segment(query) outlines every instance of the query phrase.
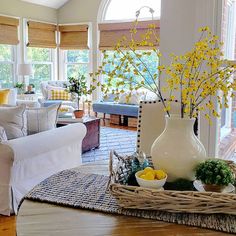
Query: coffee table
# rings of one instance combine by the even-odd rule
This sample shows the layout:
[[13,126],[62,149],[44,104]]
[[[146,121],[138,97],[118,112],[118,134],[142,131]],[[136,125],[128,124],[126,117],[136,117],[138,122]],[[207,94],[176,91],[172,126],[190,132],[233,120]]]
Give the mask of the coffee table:
[[87,117],[79,118],[81,119],[71,118],[58,118],[57,123],[57,127],[65,126],[66,125],[76,123],[82,123],[86,126],[87,130],[87,132],[85,138],[83,139],[82,146],[82,151],[83,153],[90,150],[95,148],[99,148],[100,142],[100,118],[85,116]]
[[[146,235],[171,236],[218,236],[229,235],[229,234],[206,229],[182,225],[147,219],[109,214],[79,209],[68,208],[45,203],[35,202],[26,199],[21,206],[17,218],[17,236],[27,236],[36,235],[53,236],[55,235],[60,236],[64,236],[68,235],[73,236],[129,236],[142,236]],[[90,164],[81,165],[80,170],[89,173],[108,174],[108,163],[103,161]]]

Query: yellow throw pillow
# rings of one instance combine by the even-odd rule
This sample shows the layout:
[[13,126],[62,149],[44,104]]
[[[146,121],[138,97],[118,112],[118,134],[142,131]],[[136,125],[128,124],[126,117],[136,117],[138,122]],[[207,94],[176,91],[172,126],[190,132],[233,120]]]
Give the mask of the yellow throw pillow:
[[53,90],[51,91],[52,93],[51,100],[70,100],[70,95],[67,91],[59,90]]
[[0,105],[7,104],[8,104],[8,98],[10,91],[10,89],[3,89],[5,90],[0,90]]

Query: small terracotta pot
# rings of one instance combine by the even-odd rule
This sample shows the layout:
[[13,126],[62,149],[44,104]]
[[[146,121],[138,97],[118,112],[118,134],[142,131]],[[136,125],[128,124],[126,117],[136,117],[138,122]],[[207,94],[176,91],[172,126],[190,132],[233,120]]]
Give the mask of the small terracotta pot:
[[205,191],[216,192],[222,192],[226,186],[211,184],[213,185],[209,184],[203,184],[203,186],[205,190]]
[[84,110],[75,110],[74,112],[75,118],[82,118],[84,114]]

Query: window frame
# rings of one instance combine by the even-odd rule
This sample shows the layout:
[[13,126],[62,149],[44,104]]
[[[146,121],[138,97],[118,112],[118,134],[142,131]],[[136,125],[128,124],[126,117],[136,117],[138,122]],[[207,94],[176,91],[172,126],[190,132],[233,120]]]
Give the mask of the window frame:
[[[81,22],[77,23],[71,23],[67,25],[76,25],[80,24],[82,25],[86,24],[89,26],[88,31],[88,50],[87,48],[89,55],[89,62],[84,64],[89,64],[88,65],[88,74],[92,72],[93,70],[93,55],[92,38],[92,30],[93,32],[92,23],[90,22]],[[66,67],[66,53],[64,53],[68,50],[65,50],[58,48],[58,79],[63,81],[67,81],[68,77],[67,78]],[[88,83],[90,82],[90,78],[88,75]],[[58,33],[58,38],[60,38],[60,33]],[[82,64],[84,63],[74,63],[77,64]],[[84,49],[77,49],[80,50],[86,50]],[[66,25],[68,24],[64,24],[62,25]]]
[[[45,62],[39,61],[30,61],[28,58],[27,53],[28,48],[27,46],[28,32],[27,27],[28,29],[27,22],[28,20],[32,20],[30,19],[25,19],[27,18],[23,19],[23,53],[23,59],[25,63],[30,63],[34,68],[34,65],[50,65],[51,67],[51,71],[50,80],[58,80],[57,77],[58,77],[57,74],[57,48],[53,49],[54,48],[48,48],[50,51],[50,61],[43,61]],[[44,23],[53,23],[51,22],[41,22]],[[37,48],[36,46],[35,48]]]
[[[87,65],[88,67],[88,76],[91,71],[91,58],[90,51],[92,50],[88,49],[88,62],[68,62],[67,59],[67,52],[70,50],[60,50],[61,52],[63,67],[63,76],[65,79],[63,80],[67,80],[68,76],[67,71],[67,66],[70,65]],[[80,51],[79,48],[78,50],[74,50],[76,51]]]
[[[3,44],[1,45],[7,45],[11,47],[11,61],[5,61],[7,60],[1,61],[0,62],[0,66],[1,64],[6,65],[11,65],[12,67],[12,71],[11,75],[12,79],[12,85],[14,86],[17,81],[16,78],[16,73],[17,57],[17,45],[13,45]],[[1,88],[1,84],[2,84],[0,80],[0,86]]]
[[[234,38],[236,42],[236,37],[231,37],[236,34],[236,28],[235,30],[236,22],[236,14],[234,14],[234,10],[236,9],[236,2],[234,1],[228,0],[226,4],[228,13],[227,18],[227,22],[226,41],[224,49],[225,53],[225,59],[227,59],[236,64],[236,60],[232,60],[232,59],[235,55],[235,50],[236,50],[235,46],[235,42],[232,41],[232,38]],[[228,106],[229,107],[224,110],[224,115],[225,121],[224,119],[224,124],[225,125],[220,128],[220,140],[222,140],[228,135],[231,133],[232,119],[232,99],[229,94],[228,99]],[[222,119],[222,114],[221,117]]]

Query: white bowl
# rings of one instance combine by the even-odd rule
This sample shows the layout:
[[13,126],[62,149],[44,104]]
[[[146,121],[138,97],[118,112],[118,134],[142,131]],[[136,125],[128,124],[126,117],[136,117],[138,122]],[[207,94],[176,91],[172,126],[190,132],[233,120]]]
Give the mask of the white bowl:
[[161,189],[164,185],[167,179],[167,173],[165,178],[160,180],[145,180],[139,177],[143,171],[143,170],[136,172],[135,175],[137,181],[141,188],[142,187],[156,189]]

